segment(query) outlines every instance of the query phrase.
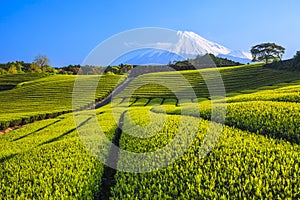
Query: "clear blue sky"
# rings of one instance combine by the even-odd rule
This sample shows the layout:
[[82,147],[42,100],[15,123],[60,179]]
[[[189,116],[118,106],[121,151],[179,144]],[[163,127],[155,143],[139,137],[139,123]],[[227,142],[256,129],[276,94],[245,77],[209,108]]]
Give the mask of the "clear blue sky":
[[80,64],[91,50],[102,41],[115,34],[130,29],[144,27],[157,27],[193,31],[209,40],[216,42],[232,49],[243,50],[248,50],[254,45],[261,42],[275,42],[287,48],[285,58],[292,57],[300,47],[300,28],[299,24],[300,16],[300,0],[254,0],[250,1],[236,0],[204,0],[105,0],[27,0],[17,1],[9,0],[0,0],[0,63],[11,61],[20,60],[31,62],[36,54],[44,54],[48,56],[53,66],[62,66],[70,64]]

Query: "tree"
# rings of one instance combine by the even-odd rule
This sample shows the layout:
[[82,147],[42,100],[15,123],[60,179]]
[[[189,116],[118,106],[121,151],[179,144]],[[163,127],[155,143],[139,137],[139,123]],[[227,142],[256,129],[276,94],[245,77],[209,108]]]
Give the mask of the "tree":
[[8,74],[7,73],[7,71],[5,69],[1,68],[0,69],[0,75]]
[[281,46],[274,43],[263,43],[254,46],[251,48],[251,52],[253,59],[252,61],[264,61],[267,63],[271,62],[275,60],[281,60],[282,57],[285,52],[285,48]]
[[10,74],[14,74],[18,73],[15,63],[11,63],[9,67],[8,72]]
[[34,62],[42,69],[42,68],[50,65],[50,60],[44,55],[38,55],[34,58]]
[[45,72],[54,73],[55,70],[50,66],[48,65],[46,65],[41,68],[42,72]]
[[42,71],[38,64],[37,64],[34,62],[33,61],[30,65],[29,71],[32,72],[34,72],[41,73]]
[[300,69],[300,51],[297,51],[296,54],[293,59],[293,67],[296,69]]
[[18,73],[24,73],[22,69],[23,67],[20,62],[16,62],[16,69]]

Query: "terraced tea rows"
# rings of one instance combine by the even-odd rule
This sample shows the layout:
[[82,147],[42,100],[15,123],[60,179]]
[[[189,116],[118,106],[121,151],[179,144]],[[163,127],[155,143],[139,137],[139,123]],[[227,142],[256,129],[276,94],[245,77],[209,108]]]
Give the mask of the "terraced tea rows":
[[[207,157],[201,158],[201,146],[208,127],[208,122],[200,119],[200,125],[198,133],[192,145],[184,155],[174,163],[163,169],[149,173],[137,174],[118,171],[115,177],[117,184],[112,190],[112,199],[171,199],[178,198],[183,199],[212,198],[221,199],[234,198],[238,199],[249,198],[258,198],[265,199],[296,198],[300,197],[299,172],[299,160],[300,156],[299,151],[299,145],[294,145],[277,140],[266,138],[257,134],[243,131],[229,127],[225,127],[220,139],[212,152]],[[130,135],[139,134],[134,128],[129,129],[130,136],[124,132],[120,142],[121,148],[134,152],[151,152],[162,148],[170,142],[177,132],[179,124],[180,118],[187,122],[187,127],[189,127],[189,121],[195,124],[199,123],[199,119],[185,116],[167,116],[172,119],[167,121],[163,128],[159,125],[155,128],[151,127],[153,131],[157,131],[157,135],[146,139],[134,138]],[[189,137],[190,133],[188,131],[181,135],[183,142]],[[149,122],[142,119],[136,123],[146,126]],[[135,120],[140,119],[138,116],[144,115],[142,110],[139,114],[136,110],[135,116]],[[164,116],[157,114],[152,119],[159,120]],[[129,160],[127,165],[137,165]],[[178,143],[178,149],[183,144]],[[147,164],[151,165],[151,161]]]
[[[295,82],[296,83],[290,83],[290,86],[284,86],[280,88],[272,90],[265,90],[250,94],[236,96],[227,98],[226,109],[226,116],[225,123],[230,126],[234,126],[241,129],[259,133],[271,137],[284,139],[291,142],[300,143],[300,129],[299,131],[300,123],[300,117],[299,113],[300,106],[299,102],[300,97],[299,88],[299,84]],[[190,115],[193,115],[193,108],[191,103],[186,103],[182,102],[180,106],[172,105],[152,109],[152,111],[159,113],[177,114],[178,115],[182,114],[182,107],[186,110],[190,110]],[[211,119],[211,102],[207,100],[199,103],[199,111],[202,118],[209,120]],[[214,120],[220,121],[223,115],[222,110],[223,105],[219,106],[217,100],[214,104],[217,118]]]
[[[0,199],[15,199],[19,198],[24,199],[50,199],[55,198],[64,199],[68,198],[85,199],[90,199],[99,195],[99,188],[102,180],[102,176],[104,169],[104,165],[96,160],[81,142],[85,136],[78,137],[72,114],[66,114],[54,119],[48,119],[30,124],[20,129],[15,130],[0,137],[1,148],[0,155]],[[112,120],[112,116],[108,110],[104,108],[98,111],[97,117],[106,136],[111,139],[114,137],[116,123]],[[80,124],[81,127],[87,130],[92,131],[89,127],[90,115],[88,111],[81,114],[86,116]]]
[[227,102],[234,102],[253,101],[257,101],[255,100],[262,101],[272,101],[293,102],[300,102],[300,81],[294,81],[291,83],[289,83],[274,85],[272,90],[268,90],[272,88],[268,87],[258,88],[263,90],[252,94],[239,95],[236,97],[229,98],[228,97]]
[[35,80],[43,77],[47,75],[46,74],[34,73],[29,73],[27,74],[14,74],[4,75],[0,75],[0,91],[13,89],[15,87],[19,84],[23,82],[25,82]]
[[[203,69],[199,71],[197,70],[174,72],[166,72],[145,74],[138,77],[132,81],[122,95],[125,97],[148,98],[160,97],[163,98],[172,98],[176,97],[176,93],[182,100],[185,96],[188,98],[194,97],[195,94],[199,98],[207,98],[210,96],[205,81],[214,80],[218,74],[215,69]],[[248,66],[229,67],[219,68],[218,70],[223,80],[226,92],[230,95],[237,92],[252,93],[259,87],[275,85],[281,83],[290,83],[288,82],[299,80],[300,73],[285,72],[263,68],[261,65],[250,65]],[[217,85],[210,87],[216,90],[222,85]]]
[[[206,94],[198,72],[192,71],[181,72],[194,84],[199,102],[191,103],[191,99],[178,99],[163,87],[159,85],[167,80],[174,86],[176,92],[191,91],[182,84],[175,73],[165,73],[146,74],[133,81],[126,92],[117,97],[113,103],[99,109],[63,115],[56,118],[36,122],[0,136],[0,143],[4,149],[0,151],[0,174],[3,178],[0,182],[0,198],[8,199],[15,198],[55,198],[84,199],[101,198],[122,199],[231,199],[300,199],[300,164],[299,127],[300,123],[299,108],[299,83],[290,81],[299,80],[299,75],[265,69],[259,66],[248,66],[244,67],[228,67],[220,70],[225,82],[226,90],[232,92],[227,99],[227,113],[224,127],[215,122],[209,122],[211,111],[211,102]],[[97,159],[108,162],[111,156],[110,141],[114,141],[124,150],[135,153],[150,153],[148,158],[131,157],[120,150],[117,166],[121,169],[131,169],[137,171],[158,169],[148,173],[131,173],[120,170],[114,174]],[[212,132],[207,136],[208,126],[213,130],[224,129],[220,132]],[[127,96],[130,89],[134,94],[132,99]],[[108,140],[104,140],[99,130],[103,131]],[[146,79],[152,79],[153,84],[141,86],[148,83]],[[118,123],[122,124],[122,131],[116,127]],[[78,136],[74,122],[74,118],[77,123]],[[94,126],[98,120],[101,128]],[[200,116],[194,115],[200,109]],[[154,80],[162,77],[162,82]],[[220,102],[215,100],[217,108]],[[167,150],[159,152],[155,150]]]
[[[72,110],[72,98],[74,83],[76,79],[76,76],[68,75],[55,75],[19,84],[15,89],[1,92],[0,101],[5,103],[0,105],[0,130],[16,125],[23,124],[34,121],[37,119],[41,119],[61,114]],[[125,78],[121,76],[109,75],[101,76],[96,92],[95,97],[96,100],[100,100],[106,97],[113,90],[120,80]],[[80,83],[78,85],[80,96],[84,97],[86,94],[93,93],[93,88],[87,83],[94,82],[98,83],[99,76],[94,76],[84,76],[80,77]],[[88,98],[81,98],[84,100],[79,105],[85,106],[92,103]]]

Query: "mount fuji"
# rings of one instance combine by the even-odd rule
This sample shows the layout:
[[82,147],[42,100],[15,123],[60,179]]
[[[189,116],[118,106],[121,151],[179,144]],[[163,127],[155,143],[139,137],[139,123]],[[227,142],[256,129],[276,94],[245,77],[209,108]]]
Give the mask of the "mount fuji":
[[239,50],[232,50],[219,44],[209,41],[204,38],[193,32],[183,31],[178,31],[176,35],[176,42],[170,43],[158,42],[153,44],[147,45],[147,48],[140,48],[125,54],[115,60],[111,65],[126,64],[142,65],[153,64],[159,64],[164,65],[174,61],[185,60],[189,58],[194,58],[198,55],[213,54],[218,57],[225,58],[238,62],[242,63],[246,63],[251,62],[251,53]]

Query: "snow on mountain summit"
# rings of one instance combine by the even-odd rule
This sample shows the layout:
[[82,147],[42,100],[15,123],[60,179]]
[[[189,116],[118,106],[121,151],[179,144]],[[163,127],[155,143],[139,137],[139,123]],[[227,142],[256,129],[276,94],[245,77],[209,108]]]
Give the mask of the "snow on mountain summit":
[[204,38],[193,32],[183,31],[179,31],[177,32],[178,38],[178,42],[175,47],[175,49],[170,49],[170,51],[181,55],[203,55],[209,53],[211,53],[215,55],[224,54],[229,54],[231,51],[227,48],[220,45],[207,40]]

